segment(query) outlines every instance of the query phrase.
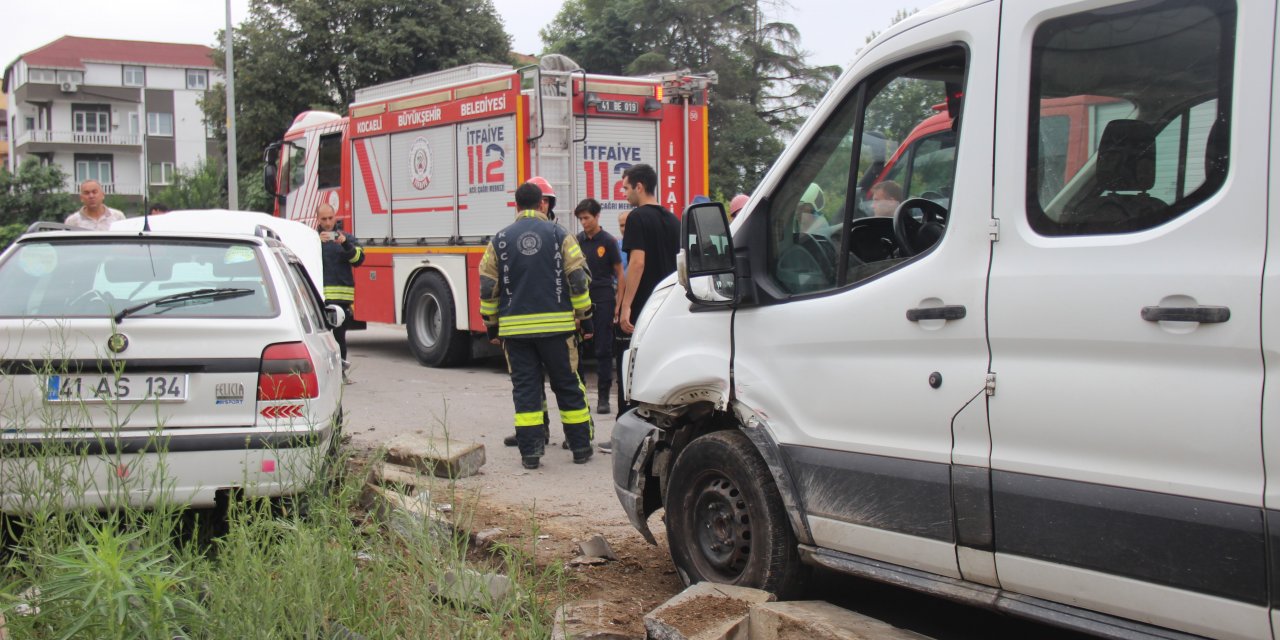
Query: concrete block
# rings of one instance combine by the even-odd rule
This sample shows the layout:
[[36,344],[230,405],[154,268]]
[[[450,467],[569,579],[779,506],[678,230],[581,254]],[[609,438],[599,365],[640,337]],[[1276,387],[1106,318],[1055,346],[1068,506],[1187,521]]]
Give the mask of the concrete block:
[[416,489],[427,489],[437,482],[432,475],[420,473],[416,467],[408,466],[385,461],[379,461],[370,465],[370,481],[388,487],[394,487],[408,491]]
[[415,468],[421,472],[445,478],[459,478],[476,475],[485,462],[485,449],[481,444],[457,442],[443,438],[434,438],[410,434],[404,434],[394,438],[387,443],[386,460],[393,463]]
[[495,609],[505,600],[515,594],[515,590],[509,578],[505,575],[492,573],[482,573],[466,568],[459,570],[447,570],[441,581],[433,586],[433,591],[440,597],[465,606],[488,611]]
[[767,591],[706,582],[691,586],[662,605],[645,615],[644,624],[650,640],[747,640],[749,611],[751,606],[761,603],[775,601],[775,596]]
[[587,600],[567,603],[558,608],[555,613],[551,640],[645,640],[641,637],[625,634],[614,630],[615,625],[607,610],[607,602],[603,600]]
[[585,540],[577,541],[577,545],[581,555],[591,558],[604,558],[610,560],[616,560],[618,559],[608,542],[601,534],[595,534],[590,538]]
[[898,628],[879,620],[821,601],[804,601],[800,602],[773,602],[760,604],[751,608],[749,616],[749,640],[930,640],[925,636]]

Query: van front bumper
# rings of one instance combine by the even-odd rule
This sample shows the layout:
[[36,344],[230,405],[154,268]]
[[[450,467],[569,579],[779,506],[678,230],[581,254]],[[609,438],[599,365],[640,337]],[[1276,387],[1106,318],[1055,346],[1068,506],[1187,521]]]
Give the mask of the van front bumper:
[[657,544],[647,524],[648,516],[657,508],[652,497],[657,495],[655,489],[649,488],[650,503],[646,505],[646,489],[649,482],[657,481],[649,473],[651,461],[659,434],[659,429],[638,416],[634,409],[620,417],[613,428],[611,441],[613,450],[613,473],[615,489],[620,503],[633,527],[651,544]]

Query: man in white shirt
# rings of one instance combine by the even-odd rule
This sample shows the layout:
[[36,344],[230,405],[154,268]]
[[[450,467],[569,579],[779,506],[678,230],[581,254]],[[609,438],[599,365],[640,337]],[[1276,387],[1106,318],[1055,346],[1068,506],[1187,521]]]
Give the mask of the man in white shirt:
[[112,222],[126,219],[121,211],[105,206],[104,201],[105,195],[99,182],[93,179],[89,179],[80,184],[80,198],[83,204],[82,208],[68,216],[64,222],[70,226],[99,231],[109,230]]

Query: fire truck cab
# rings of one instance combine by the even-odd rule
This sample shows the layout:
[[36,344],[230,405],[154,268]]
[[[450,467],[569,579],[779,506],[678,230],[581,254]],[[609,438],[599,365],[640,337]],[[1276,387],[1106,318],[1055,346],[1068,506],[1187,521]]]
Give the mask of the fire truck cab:
[[621,174],[635,164],[648,163],[659,172],[659,200],[670,210],[680,212],[696,195],[708,193],[707,89],[715,77],[677,73],[660,76],[624,77],[589,74],[562,56],[549,56],[542,64],[517,69],[495,64],[475,64],[360,89],[346,116],[314,111],[300,113],[281,141],[267,149],[266,187],[276,197],[276,215],[313,224],[316,206],[323,201],[335,207],[339,221],[365,245],[366,261],[356,271],[355,317],[361,321],[405,324],[412,351],[425,366],[450,366],[487,350],[478,303],[478,264],[490,238],[514,219],[514,189],[535,175],[547,179],[557,195],[556,222],[576,233],[578,221],[568,214],[583,197],[600,201],[603,228],[617,234],[619,213],[629,208],[621,186]]

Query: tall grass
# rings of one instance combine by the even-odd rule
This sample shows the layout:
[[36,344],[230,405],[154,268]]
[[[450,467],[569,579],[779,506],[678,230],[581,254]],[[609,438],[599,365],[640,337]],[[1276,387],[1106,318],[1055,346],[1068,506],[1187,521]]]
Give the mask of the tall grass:
[[[72,445],[12,454],[0,460],[0,492],[21,494],[19,515],[3,516],[3,549],[0,553],[0,612],[10,639],[107,638],[111,639],[234,638],[549,638],[554,607],[563,600],[566,577],[561,564],[540,570],[533,562],[536,532],[522,543],[498,546],[492,555],[478,554],[467,545],[476,496],[460,495],[448,478],[426,488],[437,500],[452,503],[451,522],[397,518],[394,523],[365,512],[360,505],[366,473],[344,473],[347,461],[318,453],[304,462],[315,479],[286,499],[246,498],[227,492],[214,509],[190,509],[174,496],[172,476],[163,451],[145,458],[127,454],[94,456]],[[508,596],[476,606],[436,596],[447,575],[466,575],[466,570],[504,572],[514,585]],[[88,462],[137,470],[105,488],[94,485],[84,471]],[[64,411],[53,429],[101,440],[111,440],[120,428],[92,432],[69,425]],[[99,510],[80,498],[93,492],[113,507]],[[39,407],[6,407],[6,411],[39,417]],[[140,494],[148,497],[146,508],[132,504]]]

